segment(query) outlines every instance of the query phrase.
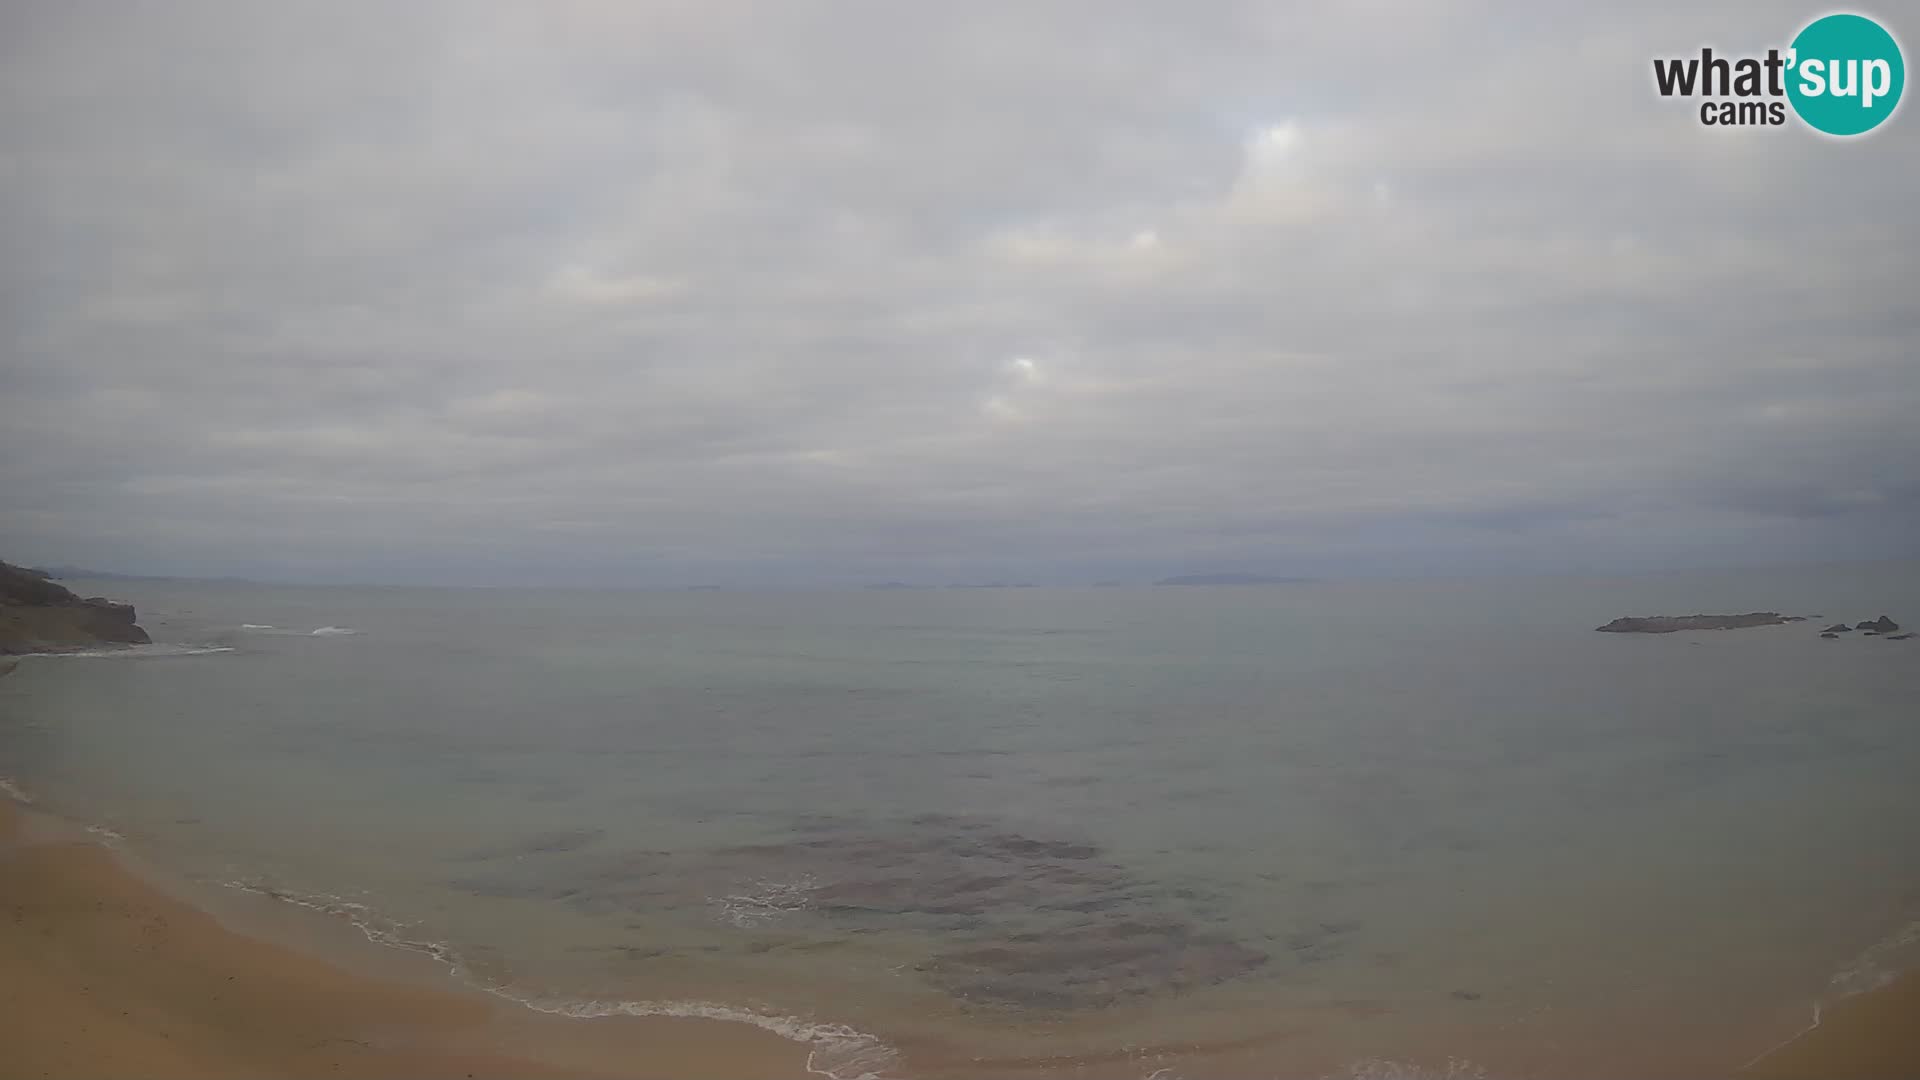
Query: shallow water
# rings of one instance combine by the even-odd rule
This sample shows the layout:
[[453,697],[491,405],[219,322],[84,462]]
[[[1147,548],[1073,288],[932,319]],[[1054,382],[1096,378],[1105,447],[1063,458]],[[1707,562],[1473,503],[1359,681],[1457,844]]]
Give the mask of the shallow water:
[[375,935],[436,948],[473,981],[551,1009],[748,1015],[812,1043],[823,1072],[1110,1075],[1386,1075],[1412,1061],[1431,1073],[1601,1075],[1651,1046],[1677,1070],[1737,1064],[1805,1021],[1816,1001],[1866,986],[1908,962],[1920,939],[1920,641],[1819,640],[1816,625],[1650,636],[1593,634],[1614,615],[1772,609],[1854,622],[1884,613],[1920,623],[1920,566],[1898,564],[1589,580],[758,594],[310,588],[92,581],[76,587],[132,600],[160,646],[128,656],[33,658],[0,684],[0,776],[49,807],[89,820],[201,880],[276,891],[359,920]]

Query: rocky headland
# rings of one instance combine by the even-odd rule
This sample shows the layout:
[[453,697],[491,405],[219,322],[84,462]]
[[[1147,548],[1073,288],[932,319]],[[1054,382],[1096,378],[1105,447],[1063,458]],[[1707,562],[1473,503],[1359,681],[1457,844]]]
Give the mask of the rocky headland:
[[137,624],[133,606],[97,597],[83,598],[48,578],[45,573],[0,562],[0,656],[34,653],[70,651],[106,645],[149,644],[148,633]]

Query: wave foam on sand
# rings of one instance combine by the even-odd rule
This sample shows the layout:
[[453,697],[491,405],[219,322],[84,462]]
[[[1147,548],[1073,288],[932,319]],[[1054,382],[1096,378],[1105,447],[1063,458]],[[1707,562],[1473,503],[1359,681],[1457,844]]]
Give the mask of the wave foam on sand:
[[1377,1059],[1366,1059],[1349,1065],[1344,1073],[1322,1080],[1490,1080],[1483,1068],[1471,1062],[1450,1059],[1444,1066],[1431,1067],[1402,1062]]
[[808,1072],[835,1080],[882,1080],[881,1071],[895,1063],[898,1054],[875,1037],[847,1026],[758,1013],[722,1004],[702,1001],[535,1001],[504,993],[500,994],[536,1011],[582,1018],[595,1018],[619,1015],[638,1017],[664,1017],[714,1020],[747,1024],[809,1047]]
[[236,652],[236,648],[231,646],[155,643],[69,651],[23,654],[22,658],[132,659],[156,659],[195,656]]
[[809,1048],[808,1072],[834,1080],[884,1080],[881,1072],[897,1061],[897,1052],[874,1036],[844,1025],[769,1014],[709,1001],[613,1001],[531,997],[504,985],[488,985],[474,978],[450,943],[412,936],[412,926],[387,919],[365,903],[330,894],[298,894],[255,881],[222,881],[224,886],[306,908],[347,921],[372,943],[426,955],[447,967],[451,975],[480,990],[538,1012],[582,1019],[616,1016],[702,1019],[747,1024]]
[[[1894,956],[1920,944],[1920,919],[1907,923],[1865,949],[1830,978],[1831,1000],[1837,1002],[1887,988],[1900,977],[1901,967]],[[1787,1038],[1763,1051],[1742,1065],[1742,1071],[1752,1068],[1821,1028],[1826,1015],[1827,1001],[1814,1001],[1808,1024]]]
[[1863,950],[1854,960],[1830,978],[1829,985],[1838,996],[1847,997],[1879,989],[1892,983],[1905,965],[1899,962],[1898,956],[1920,945],[1920,919],[1909,922]]

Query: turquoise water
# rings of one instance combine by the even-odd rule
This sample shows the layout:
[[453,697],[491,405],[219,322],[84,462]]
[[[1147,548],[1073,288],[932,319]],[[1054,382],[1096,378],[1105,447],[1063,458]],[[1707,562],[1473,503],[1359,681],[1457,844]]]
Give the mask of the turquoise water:
[[1392,1060],[1601,1075],[1624,1030],[1732,1065],[1803,1023],[1815,1003],[1871,984],[1906,962],[1920,927],[1920,641],[1820,640],[1813,625],[1657,636],[1594,634],[1615,615],[1771,609],[1853,622],[1883,614],[1920,624],[1920,565],[1900,564],[1586,580],[752,594],[316,588],[80,581],[75,588],[133,600],[159,646],[113,657],[32,658],[0,684],[0,776],[48,807],[100,825],[196,879],[280,893],[361,921],[374,936],[430,944],[468,979],[550,1009],[719,1012],[810,1039],[821,1072],[912,1076],[917,1063],[983,1060],[986,1069],[1099,1075],[1324,1074]]

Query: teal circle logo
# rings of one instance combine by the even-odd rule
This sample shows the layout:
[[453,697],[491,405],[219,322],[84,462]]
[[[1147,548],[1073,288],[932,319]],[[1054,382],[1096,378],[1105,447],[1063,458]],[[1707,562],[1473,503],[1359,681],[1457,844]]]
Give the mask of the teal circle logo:
[[1883,123],[1896,109],[1904,87],[1904,62],[1899,46],[1891,34],[1874,20],[1855,14],[1832,14],[1811,22],[1793,39],[1787,93],[1795,112],[1811,127],[1828,135],[1849,136],[1863,134]]

